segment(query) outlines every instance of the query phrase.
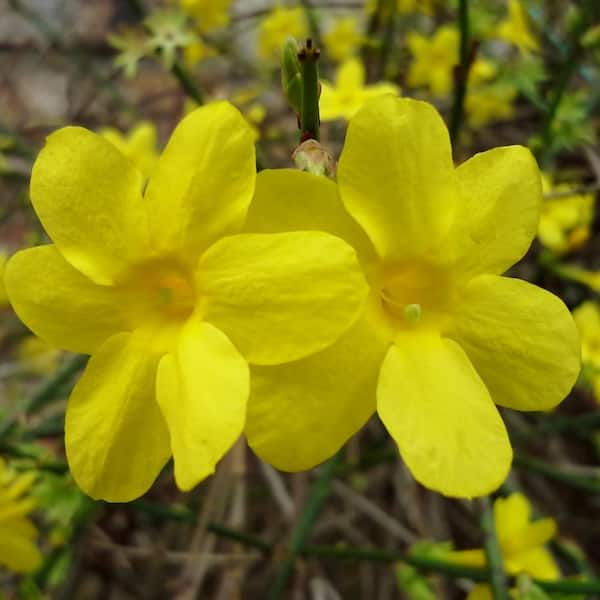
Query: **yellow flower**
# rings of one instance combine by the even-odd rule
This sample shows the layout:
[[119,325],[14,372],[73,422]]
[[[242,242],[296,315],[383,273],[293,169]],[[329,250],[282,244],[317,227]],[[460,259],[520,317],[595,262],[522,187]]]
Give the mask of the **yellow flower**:
[[551,175],[545,174],[542,179],[544,192],[548,194],[560,194],[559,197],[545,199],[543,205],[538,230],[538,238],[543,245],[558,254],[562,254],[576,249],[584,244],[589,239],[590,229],[594,214],[594,194],[584,194],[562,195],[574,190],[573,186],[568,184],[553,185]]
[[215,56],[215,52],[213,48],[200,39],[199,39],[187,45],[184,49],[184,58],[186,65],[192,67],[210,57]]
[[381,83],[370,85],[365,85],[365,71],[362,62],[354,57],[344,62],[337,70],[335,86],[323,81],[321,82],[320,115],[322,121],[328,121],[340,118],[348,119],[352,118],[365,102],[372,98],[386,94],[399,94],[400,90],[396,85],[389,83]]
[[413,31],[407,35],[407,41],[408,47],[414,59],[409,68],[407,81],[410,86],[428,86],[434,95],[439,96],[447,95],[451,91],[453,84],[453,67],[458,64],[458,50],[459,34],[455,27],[446,25],[438,28],[433,36],[429,38]]
[[421,12],[425,14],[429,15],[433,14],[433,0],[397,0],[397,10],[399,14],[408,14],[416,12]]
[[490,492],[502,482],[510,467],[512,453],[505,427],[495,404],[518,410],[550,410],[565,397],[575,381],[580,367],[578,334],[570,313],[559,298],[527,282],[500,275],[524,255],[535,235],[541,200],[540,176],[534,159],[526,147],[509,146],[478,154],[455,169],[448,134],[441,117],[430,104],[386,95],[368,102],[350,122],[337,173],[337,184],[307,173],[281,170],[260,172],[247,223],[248,232],[275,232],[299,229],[322,229],[343,238],[356,248],[371,289],[370,300],[362,318],[332,347],[292,365],[253,368],[253,384],[246,431],[251,446],[263,458],[280,469],[293,471],[308,468],[328,458],[376,412],[398,445],[402,457],[419,482],[448,496],[471,497]]
[[595,301],[585,301],[573,311],[573,316],[581,337],[581,346],[582,360],[584,367],[583,373],[588,375],[596,400],[600,403],[600,307]]
[[154,170],[158,162],[157,139],[157,133],[154,124],[146,121],[142,121],[137,124],[127,135],[114,128],[104,128],[98,133],[111,143],[127,158],[139,169],[146,179],[150,177]]
[[0,251],[0,309],[9,306],[9,300],[6,291],[4,283],[4,273],[7,261],[8,261],[8,255],[5,251]]
[[[560,571],[550,552],[545,548],[545,544],[553,538],[557,529],[556,522],[551,517],[530,522],[531,506],[527,498],[522,493],[514,493],[507,497],[497,499],[494,503],[494,518],[496,531],[505,569],[510,575],[526,574],[541,580],[553,581],[560,578]],[[486,557],[483,549],[450,552],[445,559],[461,564],[478,567],[486,567]],[[481,585],[473,588],[467,600],[483,600],[490,598],[488,586]]]
[[232,0],[180,0],[180,5],[182,10],[196,21],[197,26],[200,31],[208,33],[220,28],[227,26],[229,22],[229,11]]
[[336,20],[334,24],[323,37],[323,39],[327,52],[327,56],[333,60],[338,61],[343,61],[353,56],[356,50],[363,42],[365,38],[360,32],[358,20],[353,16],[341,18]]
[[35,506],[35,502],[31,498],[23,497],[34,482],[35,474],[28,474],[18,475],[7,467],[6,463],[0,457],[0,565],[16,573],[26,573],[34,571],[40,565],[41,555],[35,543],[38,532],[35,526],[27,516]]
[[56,347],[92,355],[68,402],[65,427],[67,456],[74,479],[90,497],[125,502],[144,494],[173,454],[176,483],[186,491],[213,472],[216,464],[243,431],[249,387],[249,364],[276,364],[296,360],[326,347],[339,337],[359,315],[367,291],[353,250],[338,238],[325,233],[301,231],[274,235],[239,234],[254,190],[256,172],[252,132],[241,115],[229,102],[219,102],[201,107],[184,118],[173,133],[142,195],[142,174],[102,137],[80,127],[68,127],[51,134],[34,165],[30,184],[33,207],[54,244],[27,249],[11,257],[6,269],[6,288],[17,314],[36,334]]
[[526,14],[524,10],[522,0],[508,0],[508,6],[509,14],[507,19],[503,21],[498,25],[496,33],[497,37],[509,43],[516,45],[522,52],[535,51],[539,50],[539,45],[537,40],[530,30]]
[[46,375],[54,373],[59,365],[62,356],[62,352],[36,336],[31,335],[24,338],[20,343],[17,350],[18,359],[25,364],[28,369],[32,372],[41,375]]
[[268,15],[264,17],[260,24],[258,35],[258,52],[261,59],[269,61],[274,60],[279,60],[284,43],[289,36],[298,39],[305,38],[308,34],[308,29],[303,9],[301,7],[287,8],[277,5],[273,9]]
[[472,127],[480,127],[494,120],[501,120],[511,118],[514,112],[513,102],[517,95],[517,90],[513,86],[507,85],[488,85],[473,90],[469,89],[467,95],[465,104],[469,122]]

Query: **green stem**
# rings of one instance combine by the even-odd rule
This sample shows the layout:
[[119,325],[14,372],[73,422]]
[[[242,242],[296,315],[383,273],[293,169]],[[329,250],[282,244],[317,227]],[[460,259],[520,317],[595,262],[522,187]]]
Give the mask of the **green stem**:
[[[171,72],[177,80],[185,94],[200,105],[204,103],[204,96],[200,88],[195,82],[183,64],[178,61],[176,61],[171,68]],[[129,7],[137,19],[143,21],[146,13],[140,0],[126,0]]]
[[597,494],[600,493],[600,478],[596,477],[587,477],[567,472],[558,469],[553,465],[544,461],[521,454],[515,454],[513,464],[518,467],[524,468],[553,480],[567,485],[574,488]]
[[[339,546],[313,545],[305,545],[298,554],[307,558],[311,557],[344,561],[364,561],[388,563],[405,562],[425,573],[434,573],[444,575],[451,578],[465,578],[480,582],[488,582],[491,574],[487,568],[473,567],[462,565],[400,551],[390,551],[373,548],[362,548]],[[600,579],[589,578],[585,579],[571,580],[567,579],[553,582],[533,580],[536,585],[546,591],[556,593],[573,594],[596,593],[600,592]],[[209,527],[213,533],[225,538],[240,542],[246,546],[260,550],[267,554],[271,554],[274,546],[259,538],[245,534],[217,524],[211,524]]]
[[310,139],[320,140],[319,90],[318,60],[320,53],[319,49],[314,47],[311,39],[307,39],[305,44],[298,53],[298,57],[301,65],[302,73],[302,108],[300,117],[301,129],[301,142]]
[[459,0],[459,25],[460,31],[459,54],[459,64],[456,66],[454,76],[454,95],[449,130],[452,143],[455,147],[457,145],[464,115],[464,108],[467,91],[469,72],[474,58],[471,50],[469,16],[469,7],[468,0]]
[[[70,359],[51,377],[45,380],[29,399],[21,411],[26,415],[31,415],[51,402],[57,397],[64,385],[70,382],[73,378],[87,363],[88,357],[84,355],[76,355]],[[17,427],[17,421],[14,419],[8,421],[0,427],[0,439],[11,433]]]
[[496,532],[493,510],[489,497],[481,498],[481,503],[483,508],[481,518],[481,528],[484,534],[484,547],[490,578],[490,586],[492,590],[492,595],[494,600],[509,600],[506,574],[504,570],[502,553]]
[[270,600],[277,600],[283,597],[288,581],[292,574],[297,557],[301,554],[307,539],[319,515],[330,492],[331,482],[342,459],[341,450],[323,466],[316,481],[312,484],[306,504],[291,534],[289,546],[289,553],[282,562],[279,568],[269,595]]
[[567,55],[559,73],[556,88],[550,102],[543,122],[539,155],[539,160],[542,167],[546,167],[553,153],[553,135],[552,128],[565,93],[573,76],[577,72],[579,60],[584,49],[581,43],[581,37],[594,18],[594,14],[599,12],[597,0],[588,0],[582,8],[572,29],[571,42]]
[[385,28],[383,36],[380,54],[380,63],[379,70],[381,79],[387,79],[388,67],[392,52],[397,20],[397,4],[396,0],[388,0],[385,15],[386,19]]

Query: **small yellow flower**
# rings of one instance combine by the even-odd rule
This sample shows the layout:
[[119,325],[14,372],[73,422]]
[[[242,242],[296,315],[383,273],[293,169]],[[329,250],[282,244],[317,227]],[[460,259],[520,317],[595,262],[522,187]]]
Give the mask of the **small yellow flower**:
[[172,455],[177,486],[187,491],[213,472],[217,463],[242,433],[250,387],[248,365],[293,362],[332,344],[359,317],[367,290],[353,249],[337,237],[313,230],[270,235],[240,234],[254,190],[256,167],[252,132],[239,111],[225,101],[195,109],[177,126],[145,188],[141,172],[104,138],[81,127],[66,127],[52,134],[34,164],[31,180],[31,201],[53,244],[31,248],[13,255],[6,266],[6,288],[16,312],[32,331],[56,347],[92,355],[69,400],[65,425],[67,458],[75,481],[90,496],[111,501],[128,501],[145,493]]
[[529,27],[527,16],[524,9],[522,0],[508,0],[508,8],[509,14],[507,19],[503,21],[498,25],[496,33],[497,37],[509,43],[516,45],[522,52],[535,51],[539,50],[539,44]]
[[321,82],[320,115],[322,121],[328,121],[340,118],[349,119],[355,115],[365,102],[372,98],[386,94],[399,94],[400,90],[396,85],[389,83],[381,83],[370,85],[365,85],[365,72],[363,64],[359,59],[351,58],[344,62],[338,69],[336,75],[336,85],[331,85],[325,81]]
[[594,194],[576,194],[563,196],[561,195],[575,189],[572,185],[566,184],[554,185],[550,175],[546,174],[542,178],[544,192],[548,194],[561,194],[560,197],[546,199],[543,204],[538,230],[538,238],[543,245],[557,254],[563,254],[581,247],[589,238],[591,225],[594,214]]
[[308,29],[304,12],[301,7],[289,8],[278,5],[277,4],[269,14],[264,17],[259,26],[258,39],[258,52],[261,59],[268,61],[279,60],[285,42],[288,37],[299,39],[304,39],[308,34]]
[[140,170],[146,179],[150,177],[156,166],[159,157],[157,149],[157,135],[156,128],[152,122],[142,121],[135,125],[133,129],[126,135],[114,128],[104,128],[98,133],[111,143]]
[[582,361],[584,366],[583,373],[589,378],[596,399],[600,404],[600,307],[597,302],[591,301],[586,301],[577,307],[572,313],[580,334],[581,342]]
[[[553,518],[547,518],[531,521],[531,506],[527,498],[522,493],[514,493],[507,497],[497,499],[494,503],[494,518],[496,531],[506,572],[512,575],[525,574],[540,580],[554,581],[560,578],[560,571],[557,564],[545,546],[556,534],[557,526]],[[470,550],[450,552],[445,558],[450,561],[470,566],[485,567],[487,562],[483,548]],[[489,586],[476,586],[468,596],[468,600],[483,600],[489,597]]]
[[230,19],[229,12],[232,0],[180,0],[181,9],[188,15],[194,19],[199,30],[206,33],[222,28],[228,25]]
[[447,25],[438,28],[432,36],[428,37],[416,32],[409,33],[407,37],[408,48],[414,59],[409,68],[407,81],[409,85],[414,87],[423,86],[429,87],[432,93],[437,96],[447,95],[451,91],[453,84],[453,70],[459,59],[458,50],[459,34],[455,27]]
[[38,533],[36,528],[27,516],[35,506],[35,501],[25,496],[35,479],[35,474],[27,474],[19,475],[7,467],[6,463],[0,458],[0,566],[3,566],[16,573],[28,573],[36,570],[41,562],[41,555],[35,543]]
[[284,470],[301,470],[319,463],[331,455],[377,411],[416,480],[448,496],[471,497],[491,492],[503,481],[510,468],[512,452],[505,426],[495,405],[526,411],[551,409],[565,397],[574,384],[580,368],[579,336],[571,315],[561,299],[525,281],[501,275],[525,254],[535,235],[542,196],[539,171],[530,150],[519,146],[501,147],[478,154],[455,169],[447,130],[438,112],[428,103],[386,95],[368,102],[350,121],[337,172],[337,183],[307,173],[283,170],[260,172],[246,227],[251,232],[278,232],[301,229],[330,231],[355,246],[372,293],[362,319],[332,347],[291,365],[255,368],[246,431],[250,444],[263,459]]
[[433,8],[434,0],[397,0],[397,10],[399,14],[408,14],[416,12],[420,12],[429,15],[433,14]]
[[351,16],[336,20],[334,24],[325,34],[323,38],[328,57],[333,60],[341,62],[353,56],[358,48],[364,41],[365,37],[361,34],[358,19]]
[[199,39],[187,45],[184,49],[184,58],[186,65],[192,67],[205,60],[206,59],[216,55],[215,50],[201,39]]
[[29,371],[39,375],[48,375],[54,373],[59,366],[62,356],[62,352],[36,336],[31,335],[24,338],[20,343],[17,350],[17,358],[26,366]]
[[511,118],[514,112],[514,101],[517,95],[517,89],[510,85],[492,84],[493,85],[482,86],[473,90],[469,89],[466,99],[465,105],[470,125],[474,127],[480,127],[494,120],[502,120]]

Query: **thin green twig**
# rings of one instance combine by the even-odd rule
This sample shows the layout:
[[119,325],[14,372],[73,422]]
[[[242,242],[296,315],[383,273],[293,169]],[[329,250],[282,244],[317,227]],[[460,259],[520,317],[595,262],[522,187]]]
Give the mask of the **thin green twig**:
[[[31,415],[47,405],[57,398],[63,386],[72,381],[75,376],[87,363],[88,357],[84,355],[75,355],[63,364],[59,370],[41,384],[24,405],[20,412],[25,415]],[[11,419],[0,425],[0,439],[11,433],[17,427],[17,419]]]
[[571,80],[578,69],[579,61],[583,53],[584,49],[581,43],[581,38],[596,15],[600,12],[598,0],[587,0],[581,9],[571,31],[571,40],[566,57],[559,71],[556,85],[543,121],[539,154],[538,158],[542,167],[546,166],[553,153],[553,126],[563,98]]
[[494,517],[492,506],[489,497],[485,497],[480,500],[482,507],[481,522],[481,526],[484,536],[484,548],[489,572],[492,595],[494,600],[509,600],[507,581],[506,575],[504,569],[502,553],[496,533]]
[[326,499],[330,493],[331,483],[337,468],[342,459],[342,452],[340,451],[323,466],[316,480],[311,487],[307,501],[291,534],[288,553],[280,565],[269,593],[270,600],[278,600],[283,597],[288,582],[293,572],[296,560],[301,554],[312,528],[323,508]]
[[451,140],[453,145],[457,145],[464,116],[465,102],[467,91],[469,72],[474,58],[471,46],[470,34],[469,11],[469,0],[459,0],[459,12],[458,16],[459,20],[460,37],[459,46],[459,64],[455,67],[454,76],[454,95],[449,129]]
[[566,472],[564,469],[558,469],[553,465],[542,460],[517,453],[514,457],[513,464],[518,467],[527,469],[533,472],[544,476],[549,479],[562,483],[571,487],[596,494],[600,493],[600,477],[588,477],[573,473]]
[[301,142],[310,139],[320,140],[319,88],[319,81],[318,62],[320,54],[319,49],[314,46],[312,40],[308,39],[303,47],[299,50],[298,57],[302,71],[302,100],[300,120],[301,126]]

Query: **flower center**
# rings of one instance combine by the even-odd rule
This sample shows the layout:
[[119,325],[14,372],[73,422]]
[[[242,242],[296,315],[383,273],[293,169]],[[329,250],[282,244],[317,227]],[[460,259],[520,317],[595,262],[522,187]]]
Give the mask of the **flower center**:
[[379,294],[381,306],[388,321],[392,323],[395,328],[408,328],[426,324],[438,324],[443,317],[448,311],[451,300],[452,288],[448,273],[438,267],[419,261],[412,261],[408,263],[391,265],[385,268]]
[[139,265],[132,271],[127,279],[126,287],[131,297],[131,315],[135,322],[147,324],[164,324],[171,322],[183,321],[191,315],[196,305],[196,292],[194,286],[192,274],[183,266],[174,261],[168,260],[155,260]]

